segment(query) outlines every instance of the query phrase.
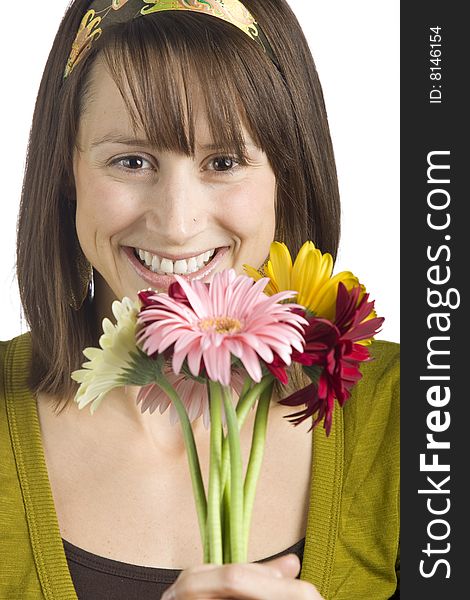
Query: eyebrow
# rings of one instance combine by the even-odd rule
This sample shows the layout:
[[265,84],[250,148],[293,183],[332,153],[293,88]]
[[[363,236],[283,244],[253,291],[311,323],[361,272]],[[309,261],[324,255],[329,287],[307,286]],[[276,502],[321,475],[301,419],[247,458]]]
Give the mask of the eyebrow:
[[137,138],[129,137],[119,134],[111,133],[105,135],[102,137],[91,142],[90,147],[93,148],[105,144],[113,143],[125,145],[129,145],[148,146],[150,141],[144,138]]
[[[151,145],[148,139],[144,138],[140,138],[130,137],[114,133],[109,133],[98,139],[92,141],[90,145],[92,149],[105,144],[112,144],[110,143],[132,146],[143,146],[147,147]],[[201,149],[199,150],[208,151],[221,149],[219,145],[212,143],[197,146]],[[246,141],[245,146],[257,149],[259,148],[252,141]]]

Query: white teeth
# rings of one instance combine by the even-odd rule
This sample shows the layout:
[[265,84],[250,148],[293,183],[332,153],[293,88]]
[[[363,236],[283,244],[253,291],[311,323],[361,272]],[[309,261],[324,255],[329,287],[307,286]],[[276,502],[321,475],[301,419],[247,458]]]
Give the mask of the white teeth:
[[161,271],[165,273],[173,274],[174,270],[174,268],[173,261],[169,259],[163,258],[161,262],[160,268],[160,272]]
[[195,257],[191,257],[188,261],[187,265],[188,269],[187,269],[189,273],[191,273],[197,271],[198,269],[197,261]]
[[157,272],[160,267],[160,261],[159,257],[154,255],[152,259],[151,265],[151,269],[153,272]]
[[177,274],[186,274],[188,271],[188,264],[186,260],[182,259],[183,260],[179,260],[175,261],[174,266],[174,273]]
[[149,270],[156,273],[163,274],[174,274],[187,275],[197,271],[210,261],[216,251],[215,249],[209,250],[197,256],[194,256],[188,259],[181,259],[174,261],[167,258],[162,258],[147,251],[136,248],[136,253]]

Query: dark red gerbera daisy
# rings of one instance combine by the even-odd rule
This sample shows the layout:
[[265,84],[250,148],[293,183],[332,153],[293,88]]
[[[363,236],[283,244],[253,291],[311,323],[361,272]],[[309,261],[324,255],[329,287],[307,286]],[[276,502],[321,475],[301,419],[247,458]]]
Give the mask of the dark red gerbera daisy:
[[370,318],[374,308],[374,302],[368,302],[368,297],[359,286],[349,291],[341,282],[338,287],[335,322],[306,315],[308,322],[304,335],[306,343],[303,353],[295,352],[291,355],[293,360],[302,364],[304,372],[308,375],[312,383],[283,400],[279,403],[289,406],[305,406],[302,410],[287,417],[296,425],[313,416],[312,428],[322,421],[328,436],[331,431],[335,398],[342,407],[351,394],[351,388],[361,379],[360,364],[371,357],[366,347],[358,342],[372,338],[385,319],[374,317]]

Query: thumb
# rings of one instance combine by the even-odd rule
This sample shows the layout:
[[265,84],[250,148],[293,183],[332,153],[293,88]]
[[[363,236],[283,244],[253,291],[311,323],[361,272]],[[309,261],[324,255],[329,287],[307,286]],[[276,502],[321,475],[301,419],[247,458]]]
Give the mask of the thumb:
[[300,571],[300,561],[297,555],[291,553],[277,558],[269,561],[263,562],[264,565],[267,566],[276,573],[280,577],[288,577],[295,578]]

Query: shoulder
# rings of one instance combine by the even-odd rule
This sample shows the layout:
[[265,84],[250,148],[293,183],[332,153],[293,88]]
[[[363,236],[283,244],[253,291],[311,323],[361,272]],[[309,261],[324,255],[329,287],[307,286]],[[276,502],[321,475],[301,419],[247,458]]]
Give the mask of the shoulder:
[[7,398],[15,398],[20,391],[27,385],[31,352],[30,334],[26,333],[7,341],[0,341],[0,425],[6,426],[6,410]]
[[31,352],[31,340],[30,333],[28,332],[8,340],[0,340],[0,380],[2,387],[5,383],[5,378],[9,371],[19,366],[20,367],[24,364],[25,368],[27,368],[29,364]]
[[4,377],[4,372],[5,356],[7,352],[9,345],[11,342],[11,340],[7,341],[0,340],[0,384],[1,388],[0,389],[3,389]]
[[3,407],[5,400],[5,388],[8,378],[7,370],[9,366],[7,361],[7,357],[9,353],[15,338],[12,340],[0,340],[0,402]]
[[355,426],[359,425],[358,420],[362,422],[364,427],[376,426],[381,423],[399,422],[400,347],[398,343],[376,340],[370,347],[370,360],[361,364],[361,371],[362,377],[353,390],[351,398],[344,407],[346,421],[354,420]]
[[370,347],[370,351],[371,359],[362,365],[361,370],[363,375],[362,386],[374,386],[379,383],[392,382],[396,383],[399,379],[400,353],[400,346],[398,343],[381,340],[375,340]]

